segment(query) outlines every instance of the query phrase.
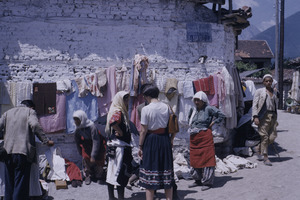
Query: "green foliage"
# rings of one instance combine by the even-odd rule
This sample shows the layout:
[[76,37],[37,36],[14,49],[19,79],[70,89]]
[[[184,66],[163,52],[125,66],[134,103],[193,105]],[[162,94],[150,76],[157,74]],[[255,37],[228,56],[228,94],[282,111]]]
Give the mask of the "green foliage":
[[235,64],[240,73],[245,72],[243,71],[248,71],[257,69],[257,66],[255,64],[249,63],[245,63],[238,61],[240,62],[236,62]]
[[[239,61],[235,63],[236,66],[239,71],[239,73],[241,73],[245,71],[249,71],[257,69],[257,65],[253,63],[244,63]],[[257,72],[251,75],[251,77],[255,77],[257,78],[262,77],[266,74],[270,74],[271,73],[270,69],[266,68],[264,68],[264,70]]]

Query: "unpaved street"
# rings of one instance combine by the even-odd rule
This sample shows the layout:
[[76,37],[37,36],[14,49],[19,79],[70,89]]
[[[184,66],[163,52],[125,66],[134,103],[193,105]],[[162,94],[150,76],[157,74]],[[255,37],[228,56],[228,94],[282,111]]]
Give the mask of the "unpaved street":
[[[214,186],[212,189],[202,192],[200,187],[192,188],[191,189],[186,186],[194,181],[189,181],[181,180],[177,183],[178,187],[178,194],[180,199],[191,200],[214,200],[218,199],[227,200],[239,200],[243,199],[250,200],[296,200],[300,199],[300,151],[299,147],[300,141],[300,115],[293,114],[279,111],[279,116],[278,137],[275,145],[280,154],[280,159],[275,155],[273,150],[269,152],[271,153],[270,159],[274,166],[266,166],[261,162],[256,161],[255,157],[246,158],[252,161],[258,163],[258,167],[253,169],[242,169],[234,173],[223,175],[217,173]],[[87,199],[91,200],[108,199],[107,189],[105,185],[101,185],[94,183],[88,186],[84,185],[79,188],[74,188],[69,185],[69,188],[64,190],[56,190],[53,182],[49,186],[49,199],[66,200],[83,200]],[[126,190],[125,195],[126,199],[130,199],[134,200],[145,199],[145,192],[134,186],[133,190]],[[159,199],[164,199],[163,191],[161,189],[158,194]]]

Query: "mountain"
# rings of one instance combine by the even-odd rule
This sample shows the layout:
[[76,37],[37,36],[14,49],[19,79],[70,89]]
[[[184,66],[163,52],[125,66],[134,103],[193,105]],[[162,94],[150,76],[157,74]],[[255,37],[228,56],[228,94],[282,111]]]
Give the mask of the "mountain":
[[242,31],[241,35],[239,35],[239,40],[249,40],[254,37],[254,36],[259,34],[262,31],[258,31],[260,30],[254,25],[250,24],[250,26],[243,30]]
[[[300,11],[298,11],[298,12],[285,19],[284,29],[284,57],[287,58],[293,58],[300,57],[300,28],[299,24],[300,18]],[[268,43],[273,52],[275,52],[275,26],[273,26],[262,32],[251,38],[253,40],[266,40]]]

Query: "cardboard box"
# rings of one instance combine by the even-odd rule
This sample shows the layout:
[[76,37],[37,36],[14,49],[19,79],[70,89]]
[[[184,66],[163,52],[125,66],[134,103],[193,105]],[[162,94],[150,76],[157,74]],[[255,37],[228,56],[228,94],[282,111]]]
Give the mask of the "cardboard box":
[[59,189],[68,189],[67,182],[63,180],[55,180],[56,189],[58,190]]

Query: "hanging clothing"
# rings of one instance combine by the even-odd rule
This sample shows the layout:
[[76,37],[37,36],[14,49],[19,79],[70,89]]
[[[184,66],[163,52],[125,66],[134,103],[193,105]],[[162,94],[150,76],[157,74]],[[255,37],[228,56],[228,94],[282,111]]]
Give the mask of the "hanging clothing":
[[205,92],[208,95],[213,95],[215,94],[214,85],[213,76],[208,76],[210,77],[200,79],[195,81],[193,81],[193,84],[196,92],[201,91]]
[[32,86],[33,84],[29,82],[17,82],[7,81],[9,82],[4,82],[2,85],[2,89],[0,89],[2,99],[1,110],[1,114],[2,114],[12,108],[21,105],[21,101],[25,100],[29,100],[32,99]]
[[194,104],[191,98],[184,98],[183,96],[179,96],[179,101],[178,105],[179,109],[178,114],[178,121],[179,123],[184,125],[188,125],[188,114],[192,107],[193,109],[194,105]]
[[88,118],[93,121],[97,120],[98,116],[98,110],[97,97],[92,95],[89,93],[87,96],[82,98],[78,97],[79,91],[76,84],[74,80],[72,80],[72,88],[73,86],[75,92],[67,96],[66,97],[66,107],[67,133],[71,133],[75,131],[75,125],[73,119],[73,113],[77,110],[82,110],[86,113]]
[[117,91],[129,91],[130,87],[129,82],[130,84],[130,74],[126,67],[124,66],[120,69],[122,70],[117,70],[116,73],[116,79]]
[[132,106],[131,109],[132,109],[130,117],[131,122],[133,122],[138,130],[141,130],[140,118],[138,114],[138,110],[137,110],[139,106],[140,105],[144,103],[144,99],[142,94],[141,94],[136,97],[131,97],[133,100]]
[[158,98],[161,101],[171,106],[173,111],[175,112],[173,113],[177,113],[178,105],[178,94],[175,94],[173,98],[170,100],[168,99],[164,93],[160,92]]
[[193,82],[191,81],[185,81],[184,84],[184,90],[183,94],[184,98],[192,98],[194,95]]
[[171,100],[177,92],[177,88],[178,80],[174,78],[168,78],[166,83],[165,94],[169,101],[170,100]]
[[46,133],[52,133],[62,131],[66,129],[66,95],[62,93],[58,94],[56,94],[56,104],[57,110],[56,114],[46,115],[40,116],[39,119],[41,125],[43,129]]
[[147,57],[143,55],[137,54],[136,56],[135,54],[134,62],[131,70],[130,87],[130,96],[136,96],[141,93],[140,92],[139,90],[140,86],[148,82],[146,74],[147,67],[148,69],[149,62]]
[[34,83],[33,86],[33,101],[35,104],[35,109],[37,113],[37,115],[54,114],[56,113],[56,83]]
[[215,90],[214,94],[210,94],[206,96],[208,96],[209,104],[216,107],[219,107],[218,92],[218,77],[216,74],[212,76],[213,78],[214,88],[214,92]]
[[107,68],[106,73],[107,81],[107,85],[103,93],[103,97],[101,97],[97,98],[98,108],[99,115],[102,116],[106,115],[108,112],[113,98],[116,94],[117,93],[116,76],[116,68],[115,66],[111,66]]
[[66,93],[67,95],[73,92],[74,92],[72,86],[71,80],[65,79],[67,80],[60,80],[56,82],[57,90],[59,92]]
[[1,96],[0,100],[0,104],[9,104],[11,103],[9,93],[8,82],[0,82],[0,96]]

